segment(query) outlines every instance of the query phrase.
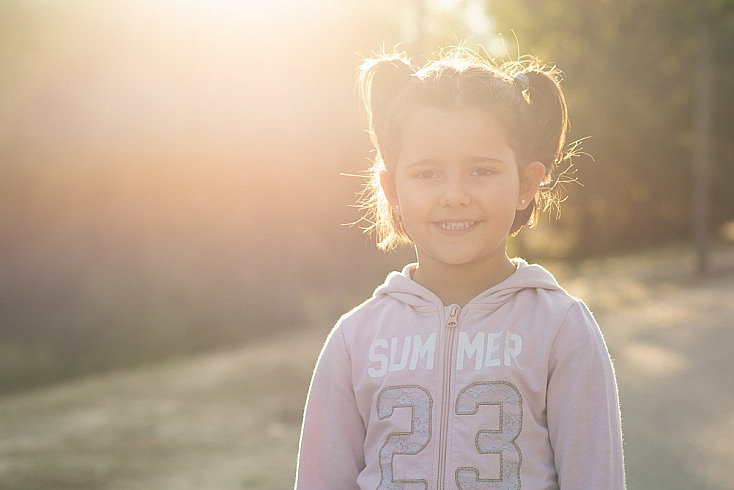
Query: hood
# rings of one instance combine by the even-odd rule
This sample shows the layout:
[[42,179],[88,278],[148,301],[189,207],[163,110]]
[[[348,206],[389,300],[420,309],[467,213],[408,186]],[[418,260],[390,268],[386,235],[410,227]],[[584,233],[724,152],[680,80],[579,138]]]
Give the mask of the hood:
[[[481,293],[471,300],[467,305],[480,305],[484,307],[498,307],[519,291],[525,289],[538,289],[563,291],[550,272],[541,266],[536,264],[531,265],[522,259],[516,258],[511,261],[516,264],[517,268],[513,274],[500,283]],[[383,295],[389,296],[403,303],[416,307],[434,307],[442,305],[441,300],[432,292],[414,281],[411,276],[417,264],[409,264],[400,272],[395,271],[390,273],[383,284],[376,289],[373,296],[377,297]]]

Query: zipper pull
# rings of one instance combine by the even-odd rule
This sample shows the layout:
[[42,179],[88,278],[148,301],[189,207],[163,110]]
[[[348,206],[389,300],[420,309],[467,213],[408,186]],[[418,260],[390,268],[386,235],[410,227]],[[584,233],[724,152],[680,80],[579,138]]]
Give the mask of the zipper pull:
[[457,305],[453,305],[449,316],[447,320],[446,326],[450,328],[455,328],[458,324],[458,316],[461,310],[461,308]]

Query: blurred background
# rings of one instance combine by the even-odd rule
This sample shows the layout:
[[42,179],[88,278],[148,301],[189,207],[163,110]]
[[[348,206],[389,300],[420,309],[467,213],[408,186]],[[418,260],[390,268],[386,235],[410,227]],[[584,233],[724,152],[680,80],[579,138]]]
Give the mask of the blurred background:
[[0,399],[78,377],[261,342],[311,325],[327,332],[338,315],[362,301],[388,272],[413,258],[409,250],[383,255],[357,226],[342,226],[360,220],[353,205],[371,157],[364,115],[354,85],[361,58],[397,45],[420,63],[444,46],[460,43],[501,60],[531,53],[562,68],[571,121],[570,141],[583,138],[584,153],[575,162],[580,185],[568,184],[560,221],[542,219],[538,229],[520,235],[510,246],[529,259],[574,264],[592,258],[673,245],[692,252],[675,266],[690,273],[712,273],[711,250],[734,242],[734,12],[734,0],[682,2],[675,0],[205,0],[3,0],[0,4]]

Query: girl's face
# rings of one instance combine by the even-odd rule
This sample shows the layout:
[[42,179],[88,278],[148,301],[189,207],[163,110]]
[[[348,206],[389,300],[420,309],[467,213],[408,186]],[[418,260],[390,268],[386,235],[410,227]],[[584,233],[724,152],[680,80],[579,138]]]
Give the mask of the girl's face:
[[[399,155],[392,178],[383,179],[383,186],[391,204],[398,207],[405,230],[415,245],[420,266],[435,265],[485,265],[494,260],[504,258],[506,241],[517,210],[525,208],[535,194],[544,173],[542,164],[535,162],[527,166],[529,172],[520,172],[514,151],[509,146],[503,128],[485,111],[469,108],[448,111],[428,106],[419,106],[409,115],[403,127]],[[533,174],[531,179],[523,173]]]

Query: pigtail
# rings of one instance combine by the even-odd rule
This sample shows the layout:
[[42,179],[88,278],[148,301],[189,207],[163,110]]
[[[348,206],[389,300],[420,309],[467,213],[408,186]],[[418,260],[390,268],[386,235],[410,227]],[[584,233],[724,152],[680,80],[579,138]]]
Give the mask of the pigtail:
[[554,68],[534,64],[514,75],[514,82],[520,91],[527,104],[525,128],[520,151],[525,162],[540,161],[546,168],[546,177],[533,201],[526,209],[518,211],[510,233],[515,234],[525,225],[532,227],[536,224],[540,213],[558,205],[562,199],[557,184],[566,171],[558,169],[565,159],[564,148],[568,126],[567,106],[559,83],[560,73]]
[[378,153],[378,159],[383,159],[385,151],[384,144],[386,130],[385,123],[389,112],[396,98],[403,89],[415,71],[405,53],[395,53],[366,60],[361,66],[359,82],[361,97],[367,112],[370,136],[373,144]]
[[521,74],[527,81],[527,88],[525,92],[529,107],[528,128],[529,134],[534,136],[530,141],[529,153],[530,161],[539,160],[546,166],[548,175],[555,168],[561,159],[568,126],[567,108],[564,96],[557,78],[559,74],[553,69],[541,69],[528,70]]
[[390,205],[381,186],[381,174],[386,171],[385,155],[391,153],[395,138],[390,136],[391,128],[387,127],[388,118],[395,105],[395,101],[408,83],[415,71],[405,53],[395,53],[390,55],[386,54],[365,61],[361,66],[358,82],[362,101],[367,112],[369,133],[376,152],[375,158],[370,171],[370,180],[361,195],[358,206],[365,211],[365,219],[369,225],[364,228],[366,232],[374,231],[377,237],[377,247],[388,251],[401,243],[410,243],[399,215]]

